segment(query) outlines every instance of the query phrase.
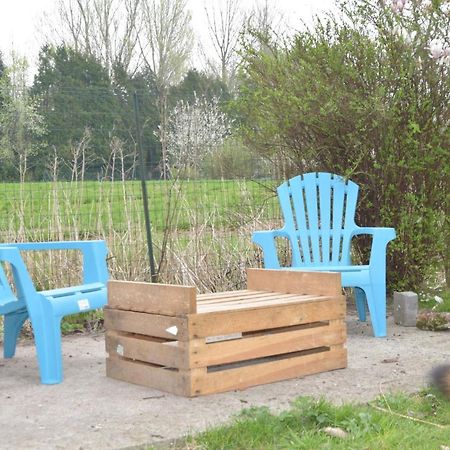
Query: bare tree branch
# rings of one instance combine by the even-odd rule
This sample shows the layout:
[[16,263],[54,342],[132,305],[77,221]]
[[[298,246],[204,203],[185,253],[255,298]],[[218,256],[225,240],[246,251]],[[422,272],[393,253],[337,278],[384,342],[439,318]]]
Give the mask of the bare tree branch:
[[[239,0],[225,0],[225,2],[221,2],[217,9],[217,2],[211,2],[205,7],[205,11],[208,25],[209,34],[211,38],[216,56],[219,61],[219,75],[223,83],[230,87],[234,78],[238,61],[237,56],[237,52],[239,41],[239,37],[245,22],[245,16],[239,5]],[[217,67],[214,62],[208,61],[211,68]]]
[[49,32],[46,38],[51,42],[57,42],[66,44],[78,51],[97,57],[104,65],[112,75],[114,66],[119,65],[127,71],[132,73],[138,68],[139,54],[136,48],[139,28],[139,15],[138,10],[142,0],[57,0],[57,18],[47,17]]

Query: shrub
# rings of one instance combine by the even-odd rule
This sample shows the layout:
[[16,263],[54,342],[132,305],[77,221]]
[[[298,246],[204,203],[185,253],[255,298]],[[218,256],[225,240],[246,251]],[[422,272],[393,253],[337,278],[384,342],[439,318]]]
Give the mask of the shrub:
[[[312,171],[334,172],[350,178],[361,186],[357,223],[362,226],[393,226],[397,232],[397,239],[390,244],[388,258],[390,287],[416,289],[433,273],[445,266],[448,284],[450,250],[449,153],[450,139],[449,116],[450,91],[449,2],[437,0],[432,2],[415,0],[395,2],[369,0],[338,2],[340,14],[317,21],[312,28],[301,32],[284,44],[247,45],[244,50],[240,99],[235,104],[243,121],[242,132],[247,144],[268,157],[280,152],[291,161],[285,176]],[[355,243],[360,254],[367,255],[368,241]]]

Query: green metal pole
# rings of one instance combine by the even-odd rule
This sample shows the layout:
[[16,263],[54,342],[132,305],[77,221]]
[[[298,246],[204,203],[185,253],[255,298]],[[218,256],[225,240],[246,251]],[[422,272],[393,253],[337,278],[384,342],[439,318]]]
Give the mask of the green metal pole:
[[146,180],[145,161],[143,151],[140,123],[138,95],[136,91],[135,91],[133,96],[134,102],[135,117],[138,143],[140,167],[140,174],[143,203],[145,221],[147,242],[149,263],[150,263],[151,279],[152,283],[157,281],[157,274],[155,268],[152,239],[150,214],[149,210],[147,189]]

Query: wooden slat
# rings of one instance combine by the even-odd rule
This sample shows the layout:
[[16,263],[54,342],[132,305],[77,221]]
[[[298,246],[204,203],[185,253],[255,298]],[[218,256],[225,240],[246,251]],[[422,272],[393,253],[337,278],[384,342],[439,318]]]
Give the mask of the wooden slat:
[[240,304],[246,304],[257,303],[263,301],[277,300],[281,302],[285,299],[287,300],[293,298],[300,298],[299,294],[282,294],[273,292],[271,293],[262,291],[253,295],[248,295],[243,297],[223,298],[215,300],[210,300],[199,303],[200,307],[204,307],[207,308],[211,306],[220,305],[227,306],[232,309],[233,305]]
[[292,294],[285,296],[282,294],[276,294],[278,295],[268,298],[258,298],[232,302],[223,304],[224,303],[204,305],[199,306],[198,311],[200,313],[216,312],[223,311],[244,310],[266,308],[268,308],[285,304],[311,302],[324,300],[327,297],[307,296],[300,296],[296,294]]
[[247,291],[241,291],[241,293],[234,293],[228,296],[222,295],[217,294],[217,296],[209,297],[206,299],[197,299],[197,303],[206,304],[212,303],[231,302],[236,300],[243,299],[259,297],[263,296],[265,297],[279,295],[289,295],[287,294],[282,294],[274,292],[260,291],[251,291],[245,290]]
[[179,341],[173,343],[154,340],[141,335],[135,335],[127,334],[107,330],[105,339],[106,351],[112,356],[119,356],[130,359],[138,360],[168,367],[189,369],[189,354],[186,347]]
[[165,391],[180,395],[187,396],[191,396],[190,385],[190,374],[185,371],[173,371],[147,364],[142,362],[113,357],[106,358],[106,375],[112,378]]
[[247,292],[251,294],[255,291],[239,290],[235,290],[233,291],[229,291],[210,293],[201,294],[197,295],[197,301],[200,301],[213,299],[223,297],[230,297],[234,295],[245,295]]
[[178,316],[196,312],[196,288],[189,286],[181,286],[138,282],[116,281],[108,281],[108,303],[110,307],[118,309],[165,315],[174,315]]
[[253,331],[242,333],[243,336],[258,336],[271,333],[276,333],[286,331],[292,331],[295,329],[299,329],[297,330],[325,326],[331,323],[338,322],[343,323],[343,321],[339,319],[335,320],[327,321],[312,322],[304,324],[291,326],[287,327],[281,327],[272,329]]
[[[187,330],[188,326],[187,318],[151,314],[113,309],[105,306],[104,311],[105,328],[108,330],[113,330],[159,337],[168,339],[187,340],[188,336]],[[175,330],[171,327],[177,327],[175,335]],[[174,332],[166,331],[170,328]]]
[[270,330],[270,334],[206,344],[204,339],[200,339],[192,340],[189,347],[191,355],[190,360],[191,367],[203,367],[253,359],[273,355],[293,352],[325,346],[335,345],[344,343],[346,339],[346,329],[344,321],[334,321],[328,325],[313,328],[301,329],[295,329],[292,331],[287,331],[284,327],[283,332],[276,333],[276,330]]
[[201,303],[203,305],[224,304],[231,305],[235,303],[246,303],[256,302],[269,299],[287,299],[295,297],[299,298],[299,294],[284,294],[275,292],[259,291],[252,291],[256,294],[242,297],[234,297],[229,299],[227,298],[223,298],[216,300],[210,300]]
[[236,332],[242,332],[276,328],[326,320],[341,319],[345,318],[345,311],[346,305],[344,296],[340,295],[335,297],[326,298],[320,301],[305,303],[297,303],[247,310],[241,310],[214,312],[188,315],[189,327],[189,338],[193,338],[232,334]]
[[215,372],[206,373],[196,372],[192,376],[193,395],[202,395],[216,393],[236,389],[244,389],[251,386],[287,379],[300,377],[325,371],[347,367],[347,353],[345,349],[341,347],[332,347],[329,351],[299,356],[281,360]]
[[247,286],[249,290],[262,290],[272,292],[305,294],[304,295],[310,294],[320,296],[339,295],[342,293],[340,273],[324,272],[312,272],[292,270],[251,269],[247,269]]

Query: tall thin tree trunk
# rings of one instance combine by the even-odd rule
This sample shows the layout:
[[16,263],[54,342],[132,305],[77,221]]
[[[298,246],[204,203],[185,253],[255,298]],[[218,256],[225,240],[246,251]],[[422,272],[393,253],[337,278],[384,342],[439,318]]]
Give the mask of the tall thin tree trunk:
[[163,88],[160,90],[159,101],[160,129],[159,131],[161,147],[162,174],[162,178],[167,181],[168,177],[168,166],[167,143],[167,105],[167,89]]

